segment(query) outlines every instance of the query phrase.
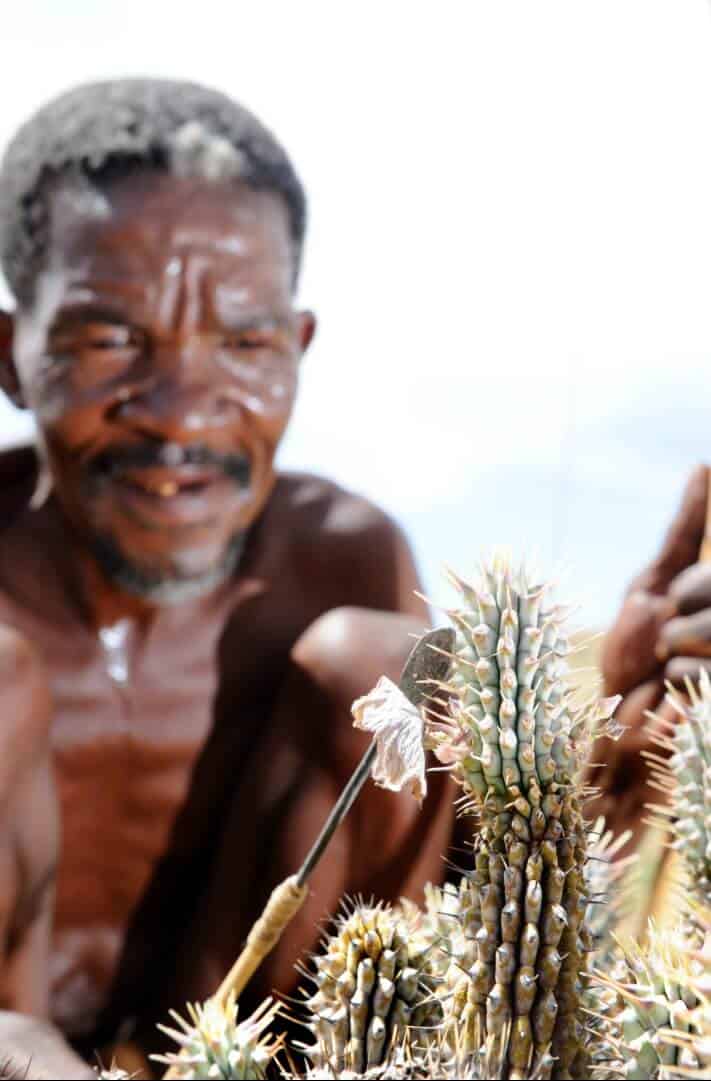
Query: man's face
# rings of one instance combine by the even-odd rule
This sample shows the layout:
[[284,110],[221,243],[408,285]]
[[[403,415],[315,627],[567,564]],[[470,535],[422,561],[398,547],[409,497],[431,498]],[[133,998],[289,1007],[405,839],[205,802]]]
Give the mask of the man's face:
[[52,195],[50,258],[38,279],[35,302],[16,319],[15,356],[26,400],[35,413],[46,443],[58,499],[109,575],[123,587],[157,602],[175,601],[208,590],[230,573],[245,531],[264,504],[273,482],[273,457],[293,406],[300,357],[313,332],[313,319],[292,309],[293,258],[286,209],[278,196],[231,183],[218,184],[145,172],[95,191],[60,188]]

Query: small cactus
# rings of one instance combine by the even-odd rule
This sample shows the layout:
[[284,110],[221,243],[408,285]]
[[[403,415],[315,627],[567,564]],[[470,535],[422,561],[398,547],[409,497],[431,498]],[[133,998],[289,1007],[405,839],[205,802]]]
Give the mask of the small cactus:
[[696,931],[683,924],[674,931],[659,932],[652,925],[643,948],[632,943],[627,947],[623,964],[613,976],[597,975],[598,982],[618,995],[620,1008],[608,1029],[612,1044],[621,1049],[620,1074],[630,1081],[653,1081],[693,1076],[708,1077],[711,1072],[711,1031],[707,996],[711,990],[710,958],[697,948]]
[[447,882],[441,887],[427,884],[425,888],[425,905],[421,913],[411,902],[402,902],[414,932],[419,951],[428,956],[430,972],[444,985],[451,980],[454,973],[470,970],[476,958],[475,934],[479,925],[472,926],[476,911],[472,896],[472,884],[468,876],[463,876],[458,884]]
[[637,858],[634,854],[619,858],[620,850],[624,848],[632,835],[628,832],[615,837],[605,826],[603,818],[597,818],[588,833],[589,843],[588,859],[584,871],[588,902],[585,917],[585,924],[592,938],[594,949],[594,961],[596,965],[611,964],[618,950],[614,936],[620,923],[624,920],[634,902],[634,893],[636,885]]
[[613,964],[611,952],[596,959],[596,983],[607,993],[613,991],[617,998],[617,1011],[608,1010],[605,1028],[609,1044],[618,1050],[617,1076],[633,1081],[704,1077],[711,1075],[711,681],[703,669],[697,685],[687,680],[685,697],[675,690],[669,690],[668,699],[679,715],[673,729],[660,717],[651,717],[651,736],[662,754],[648,752],[653,785],[665,796],[665,802],[651,808],[656,815],[655,824],[672,832],[671,846],[679,853],[678,872],[667,886],[666,910],[675,913],[678,925],[659,931],[651,924],[644,945],[628,944],[621,963]]
[[404,915],[388,906],[355,904],[338,919],[334,933],[328,939],[323,953],[315,957],[313,980],[317,989],[307,1000],[310,1027],[316,1039],[315,1044],[306,1050],[314,1069],[341,1076],[345,1071],[357,1074],[380,1068],[388,1061],[395,1040],[403,1037],[411,1026],[430,1022],[432,1010],[438,1010],[426,972],[426,959],[419,950],[412,929]]
[[266,1031],[279,1012],[281,1005],[268,999],[246,1020],[238,1022],[238,1009],[233,994],[224,1002],[209,998],[204,1005],[188,1006],[189,1022],[173,1011],[171,1015],[179,1028],[159,1026],[162,1032],[171,1037],[180,1047],[179,1052],[152,1056],[153,1060],[171,1067],[171,1076],[186,1079],[249,1079],[255,1081],[265,1078],[267,1068],[283,1042],[268,1035]]
[[667,798],[667,803],[653,808],[663,829],[671,826],[674,839],[672,846],[680,852],[686,885],[700,904],[711,905],[711,681],[707,672],[702,669],[698,684],[687,682],[687,699],[675,690],[670,690],[667,699],[679,715],[671,734],[667,724],[660,718],[652,719],[652,738],[664,755],[650,754],[652,782]]

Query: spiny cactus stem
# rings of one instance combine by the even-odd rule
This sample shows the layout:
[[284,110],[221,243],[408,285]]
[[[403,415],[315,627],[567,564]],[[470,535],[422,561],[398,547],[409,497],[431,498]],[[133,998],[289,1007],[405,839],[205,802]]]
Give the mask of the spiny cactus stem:
[[296,875],[297,885],[303,886],[318,863],[333,835],[350,810],[362,788],[370,775],[377,752],[377,744],[375,738],[364,754],[329,815],[320,833]]

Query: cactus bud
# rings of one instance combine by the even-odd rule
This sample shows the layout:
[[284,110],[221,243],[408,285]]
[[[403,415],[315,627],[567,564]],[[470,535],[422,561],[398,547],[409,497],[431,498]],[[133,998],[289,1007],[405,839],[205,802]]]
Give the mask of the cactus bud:
[[151,1056],[153,1060],[171,1067],[176,1077],[187,1079],[262,1079],[266,1077],[267,1067],[283,1042],[265,1033],[280,1010],[280,1004],[268,999],[247,1019],[238,1023],[238,1009],[234,996],[230,995],[224,1003],[210,998],[202,1005],[188,1006],[189,1022],[173,1011],[171,1016],[178,1027],[158,1026],[181,1047],[178,1052]]

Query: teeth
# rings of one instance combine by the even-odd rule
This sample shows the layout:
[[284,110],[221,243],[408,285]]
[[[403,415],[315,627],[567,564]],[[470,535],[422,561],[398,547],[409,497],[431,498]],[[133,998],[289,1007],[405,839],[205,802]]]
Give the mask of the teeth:
[[166,482],[159,486],[159,494],[163,497],[171,497],[177,493],[178,487],[176,483],[172,482]]
[[162,463],[167,466],[177,466],[182,464],[186,457],[184,450],[180,445],[173,443],[168,443],[161,448],[160,455]]

